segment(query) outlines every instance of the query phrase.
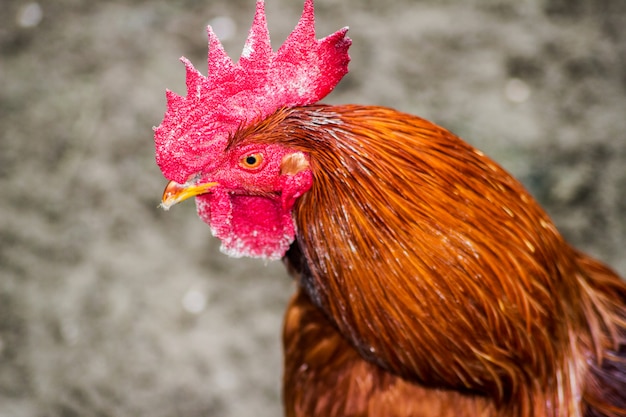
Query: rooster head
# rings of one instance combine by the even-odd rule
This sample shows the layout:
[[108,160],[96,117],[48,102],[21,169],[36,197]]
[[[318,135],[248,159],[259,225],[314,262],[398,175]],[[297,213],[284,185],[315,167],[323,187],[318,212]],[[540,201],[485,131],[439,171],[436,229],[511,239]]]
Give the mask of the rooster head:
[[169,182],[163,194],[162,207],[166,209],[190,197],[196,197],[197,212],[222,242],[222,250],[232,256],[246,256],[276,259],[282,257],[295,237],[295,225],[291,214],[294,201],[311,187],[312,179],[307,155],[278,145],[248,143],[240,139],[253,126],[282,108],[313,104],[327,95],[347,72],[349,39],[344,28],[320,40],[315,38],[313,0],[305,0],[304,10],[296,27],[276,53],[272,50],[265,16],[263,0],[257,0],[254,20],[238,64],[233,62],[210,27],[208,31],[209,48],[207,76],[201,75],[186,58],[181,58],[186,68],[187,95],[183,97],[170,91],[166,92],[167,110],[161,124],[155,128],[156,161]]

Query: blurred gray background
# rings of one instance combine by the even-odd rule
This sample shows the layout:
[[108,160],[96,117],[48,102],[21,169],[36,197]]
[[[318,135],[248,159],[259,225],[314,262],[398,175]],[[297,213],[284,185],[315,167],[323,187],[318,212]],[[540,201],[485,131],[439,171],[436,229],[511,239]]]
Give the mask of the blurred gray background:
[[[206,66],[206,24],[213,24],[230,54],[237,60],[254,13],[254,0],[158,1],[121,0],[109,2],[65,0],[35,2],[3,0],[0,26],[0,417],[115,416],[281,416],[280,394],[282,313],[293,287],[281,264],[226,258],[189,201],[166,213],[157,208],[165,181],[154,162],[152,127],[160,123],[165,107],[165,88],[184,94],[184,67],[177,59],[184,54],[204,73]],[[498,0],[448,1],[317,0],[317,25],[319,38],[349,24],[353,41],[351,72],[325,102],[387,105],[428,118],[448,128],[487,153],[520,179],[547,209],[569,241],[626,274],[626,2],[622,0]],[[302,0],[267,0],[267,16],[276,49],[295,25],[302,8]]]

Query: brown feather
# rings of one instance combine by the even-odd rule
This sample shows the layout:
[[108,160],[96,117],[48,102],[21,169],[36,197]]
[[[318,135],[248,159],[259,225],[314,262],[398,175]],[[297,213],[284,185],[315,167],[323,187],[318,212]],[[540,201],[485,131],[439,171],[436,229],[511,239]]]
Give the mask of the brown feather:
[[[605,395],[599,376],[607,356],[618,357],[624,346],[626,323],[626,286],[615,273],[572,249],[562,238],[549,218],[522,186],[493,161],[451,133],[423,119],[381,107],[349,106],[309,106],[282,110],[234,136],[233,141],[278,143],[308,155],[314,178],[313,188],[296,202],[297,242],[287,256],[304,290],[290,306],[285,331],[287,363],[285,397],[289,415],[377,415],[366,410],[375,395],[388,396],[398,409],[413,403],[408,396],[436,402],[447,396],[463,397],[473,415],[542,416],[624,416],[625,394]],[[458,399],[426,415],[460,415]],[[301,365],[315,369],[308,377],[298,374]],[[421,415],[423,408],[399,415]],[[315,406],[309,395],[321,396]],[[616,386],[626,392],[626,384],[618,382]]]
[[433,416],[458,417],[495,416],[495,409],[486,398],[470,397],[454,391],[428,389],[402,379],[363,359],[325,316],[321,310],[312,303],[304,291],[298,291],[291,301],[286,314],[284,331],[285,349],[285,364],[284,397],[287,417],[312,416],[338,417],[351,416],[422,417]]

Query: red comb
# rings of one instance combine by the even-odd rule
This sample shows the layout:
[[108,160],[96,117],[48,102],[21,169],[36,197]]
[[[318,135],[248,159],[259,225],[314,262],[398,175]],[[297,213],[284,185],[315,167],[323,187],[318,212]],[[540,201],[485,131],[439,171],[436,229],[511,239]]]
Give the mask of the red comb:
[[315,39],[313,0],[305,0],[304,10],[298,24],[277,52],[272,51],[265,15],[263,0],[257,0],[255,17],[239,61],[236,65],[227,54],[209,25],[207,29],[209,42],[208,73],[206,77],[196,70],[186,58],[181,58],[186,67],[187,97],[182,97],[168,90],[166,94],[167,100],[167,110],[161,125],[155,128],[156,160],[166,178],[183,184],[192,175],[203,169],[209,170],[217,152],[223,151],[229,136],[240,127],[269,115],[282,107],[312,104],[326,96],[338,83],[347,72],[349,57],[347,51],[352,41],[346,37],[346,27],[320,40]]

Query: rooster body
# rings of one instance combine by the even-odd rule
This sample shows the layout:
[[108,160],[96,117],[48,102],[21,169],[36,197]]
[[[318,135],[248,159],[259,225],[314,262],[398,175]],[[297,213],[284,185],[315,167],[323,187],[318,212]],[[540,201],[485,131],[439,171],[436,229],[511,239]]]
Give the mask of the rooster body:
[[[285,390],[305,393],[316,373],[329,376],[339,386],[356,391],[343,394],[328,388],[329,395],[340,396],[345,401],[329,400],[323,412],[319,398],[311,398],[307,413],[287,415],[388,415],[392,416],[445,415],[494,415],[554,416],[585,415],[593,403],[605,415],[624,413],[625,373],[616,382],[614,394],[603,392],[603,370],[594,364],[603,363],[625,372],[626,286],[614,272],[568,246],[550,220],[520,184],[487,157],[448,132],[424,120],[389,109],[375,107],[331,106],[291,110],[280,123],[291,135],[258,133],[260,138],[286,137],[285,144],[311,154],[314,186],[293,208],[299,234],[285,259],[302,287],[290,305],[285,324],[286,367]],[[324,120],[324,133],[313,144],[306,133],[318,120]],[[305,399],[294,399],[294,410],[307,409],[300,404]]]
[[[187,62],[187,98],[168,93],[168,112],[155,133],[158,163],[170,182],[163,195],[164,208],[195,195],[199,214],[230,255],[282,259],[299,285],[286,313],[284,331],[285,361],[283,397],[287,416],[400,416],[626,417],[626,285],[613,271],[567,245],[547,215],[521,185],[493,161],[451,133],[423,119],[386,108],[369,106],[329,106],[316,104],[345,73],[348,61],[345,29],[317,42],[312,35],[312,0],[307,0],[300,24],[275,55],[270,49],[261,0],[241,63],[233,65],[210,31],[209,78],[202,76]],[[249,113],[241,98],[249,94]]]
[[[597,388],[602,373],[593,364],[613,361],[619,366],[626,336],[626,287],[615,273],[568,246],[550,220],[522,186],[490,159],[449,132],[422,119],[385,108],[354,106],[310,106],[282,110],[239,134],[231,146],[272,144],[309,155],[313,180],[311,189],[297,200],[293,210],[298,232],[284,260],[301,286],[287,312],[284,335],[286,357],[284,395],[292,416],[396,415],[403,416],[458,414],[496,416],[505,411],[518,416],[583,416],[592,403],[610,415],[612,398]],[[615,388],[624,388],[623,379]]]

